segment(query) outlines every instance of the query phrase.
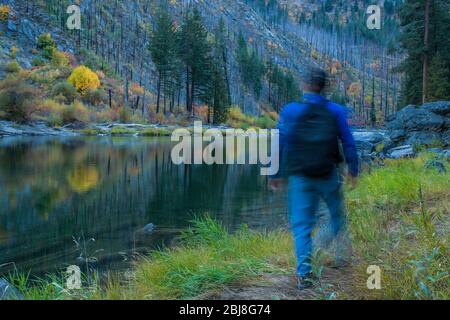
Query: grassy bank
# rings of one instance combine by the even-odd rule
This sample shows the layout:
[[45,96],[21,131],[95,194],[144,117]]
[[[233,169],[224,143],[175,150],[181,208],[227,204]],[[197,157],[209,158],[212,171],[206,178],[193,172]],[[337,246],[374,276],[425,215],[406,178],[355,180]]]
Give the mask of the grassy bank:
[[[449,204],[448,174],[433,168],[430,155],[422,155],[418,159],[390,161],[383,167],[363,175],[358,188],[347,193],[347,200],[356,266],[348,278],[350,290],[333,294],[327,297],[376,299],[380,298],[397,299],[448,299],[450,291],[448,271],[450,267],[448,242],[449,238]],[[232,234],[212,219],[207,218],[195,222],[192,229],[186,231],[181,237],[179,246],[154,253],[137,263],[131,276],[126,279],[116,280],[112,277],[102,288],[73,293],[63,291],[54,279],[50,282],[42,281],[32,290],[25,280],[13,282],[30,298],[39,298],[42,291],[41,298],[126,299],[161,299],[200,298],[212,292],[219,292],[227,285],[242,286],[263,281],[262,275],[273,274],[294,274],[295,266],[291,235],[286,231],[256,232],[244,227]],[[368,265],[376,265],[382,268],[382,291],[367,291]],[[314,267],[320,277],[321,259],[316,259]]]

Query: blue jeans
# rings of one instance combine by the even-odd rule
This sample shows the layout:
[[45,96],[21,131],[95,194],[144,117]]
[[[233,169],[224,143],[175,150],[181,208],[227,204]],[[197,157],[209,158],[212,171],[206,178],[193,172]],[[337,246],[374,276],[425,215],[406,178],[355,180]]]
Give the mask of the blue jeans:
[[[298,264],[297,271],[298,276],[303,277],[309,275],[312,271],[311,260],[313,248],[313,242],[312,235],[319,217],[317,213],[319,208],[319,203],[322,198],[329,210],[329,225],[327,229],[324,228],[319,234],[323,243],[327,246],[342,233],[347,233],[346,229],[347,223],[342,192],[341,188],[342,184],[339,179],[337,171],[325,178],[312,178],[301,176],[291,176],[289,179],[289,218],[294,237],[295,243],[296,255]],[[344,249],[348,249],[349,243],[345,243],[337,244],[337,260],[349,258],[344,256]],[[322,231],[328,231],[328,234],[324,236]]]

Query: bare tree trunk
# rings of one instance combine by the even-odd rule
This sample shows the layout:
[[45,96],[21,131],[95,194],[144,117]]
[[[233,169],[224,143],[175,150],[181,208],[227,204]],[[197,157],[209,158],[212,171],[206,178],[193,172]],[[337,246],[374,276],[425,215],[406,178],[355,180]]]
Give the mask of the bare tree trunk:
[[162,77],[160,72],[159,74],[157,88],[157,98],[156,113],[159,113],[160,109],[160,105],[161,89],[161,85]]
[[428,46],[429,38],[429,27],[430,5],[430,1],[432,0],[426,0],[425,7],[425,22],[424,47],[423,68],[423,99],[422,99],[424,104],[426,103],[428,90],[427,86],[428,84],[428,76],[429,54],[429,44]]

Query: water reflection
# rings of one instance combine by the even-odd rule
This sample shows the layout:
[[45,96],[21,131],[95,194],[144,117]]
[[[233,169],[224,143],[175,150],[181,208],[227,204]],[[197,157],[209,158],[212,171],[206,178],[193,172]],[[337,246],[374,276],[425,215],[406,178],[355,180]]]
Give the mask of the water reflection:
[[[78,255],[72,237],[95,238],[95,250],[102,249],[98,257],[102,267],[123,268],[123,262],[134,252],[141,252],[162,244],[168,244],[179,230],[186,227],[194,215],[207,213],[218,218],[232,230],[244,222],[253,228],[272,227],[285,224],[284,203],[282,196],[270,194],[266,189],[266,177],[261,177],[259,168],[255,166],[234,166],[208,165],[176,166],[171,163],[170,152],[173,145],[168,139],[140,138],[4,138],[0,140],[0,267],[0,274],[11,270],[13,261],[19,270],[37,273],[47,272],[75,262]],[[144,235],[138,231],[151,222],[157,226],[156,232]]]

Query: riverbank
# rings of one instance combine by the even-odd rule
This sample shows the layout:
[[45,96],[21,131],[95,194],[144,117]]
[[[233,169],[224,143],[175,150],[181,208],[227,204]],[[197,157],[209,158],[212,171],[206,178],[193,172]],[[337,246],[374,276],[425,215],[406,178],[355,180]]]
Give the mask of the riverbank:
[[86,126],[82,126],[70,125],[62,127],[50,127],[43,122],[35,122],[26,124],[22,124],[6,121],[0,121],[0,137],[19,136],[59,136],[63,137],[70,136],[103,136],[107,135],[114,136],[128,136],[132,135],[141,136],[170,136],[177,127],[173,126],[146,125],[138,124],[125,124],[119,123],[97,124],[93,124]]
[[[25,124],[21,124],[8,121],[0,121],[0,138],[14,136],[59,136],[63,137],[72,136],[131,136],[154,137],[164,137],[171,136],[174,130],[179,129],[186,129],[192,132],[194,129],[193,125],[184,127],[172,125],[142,124],[116,123],[104,123],[84,125],[69,125],[62,127],[49,127],[45,122],[33,122]],[[203,125],[202,130],[214,129],[221,131],[224,136],[227,129],[233,129],[232,127],[224,126]]]
[[[357,188],[348,192],[347,202],[354,248],[355,263],[352,268],[336,270],[327,267],[328,254],[321,254],[314,259],[314,270],[320,280],[313,289],[302,292],[295,290],[294,274],[295,266],[291,237],[287,230],[256,232],[243,227],[232,235],[218,223],[210,219],[197,220],[191,229],[183,233],[177,247],[156,252],[136,263],[135,268],[124,276],[111,276],[99,286],[94,278],[84,283],[86,290],[66,292],[63,283],[54,279],[29,282],[23,276],[10,279],[27,299],[180,299],[184,298],[205,299],[443,299],[449,299],[449,280],[450,260],[448,254],[449,208],[448,172],[444,172],[437,163],[443,164],[445,170],[449,169],[447,160],[438,160],[435,155],[425,154],[415,159],[387,161],[384,166],[363,175]],[[382,290],[367,290],[367,267],[375,264],[382,269]]]

